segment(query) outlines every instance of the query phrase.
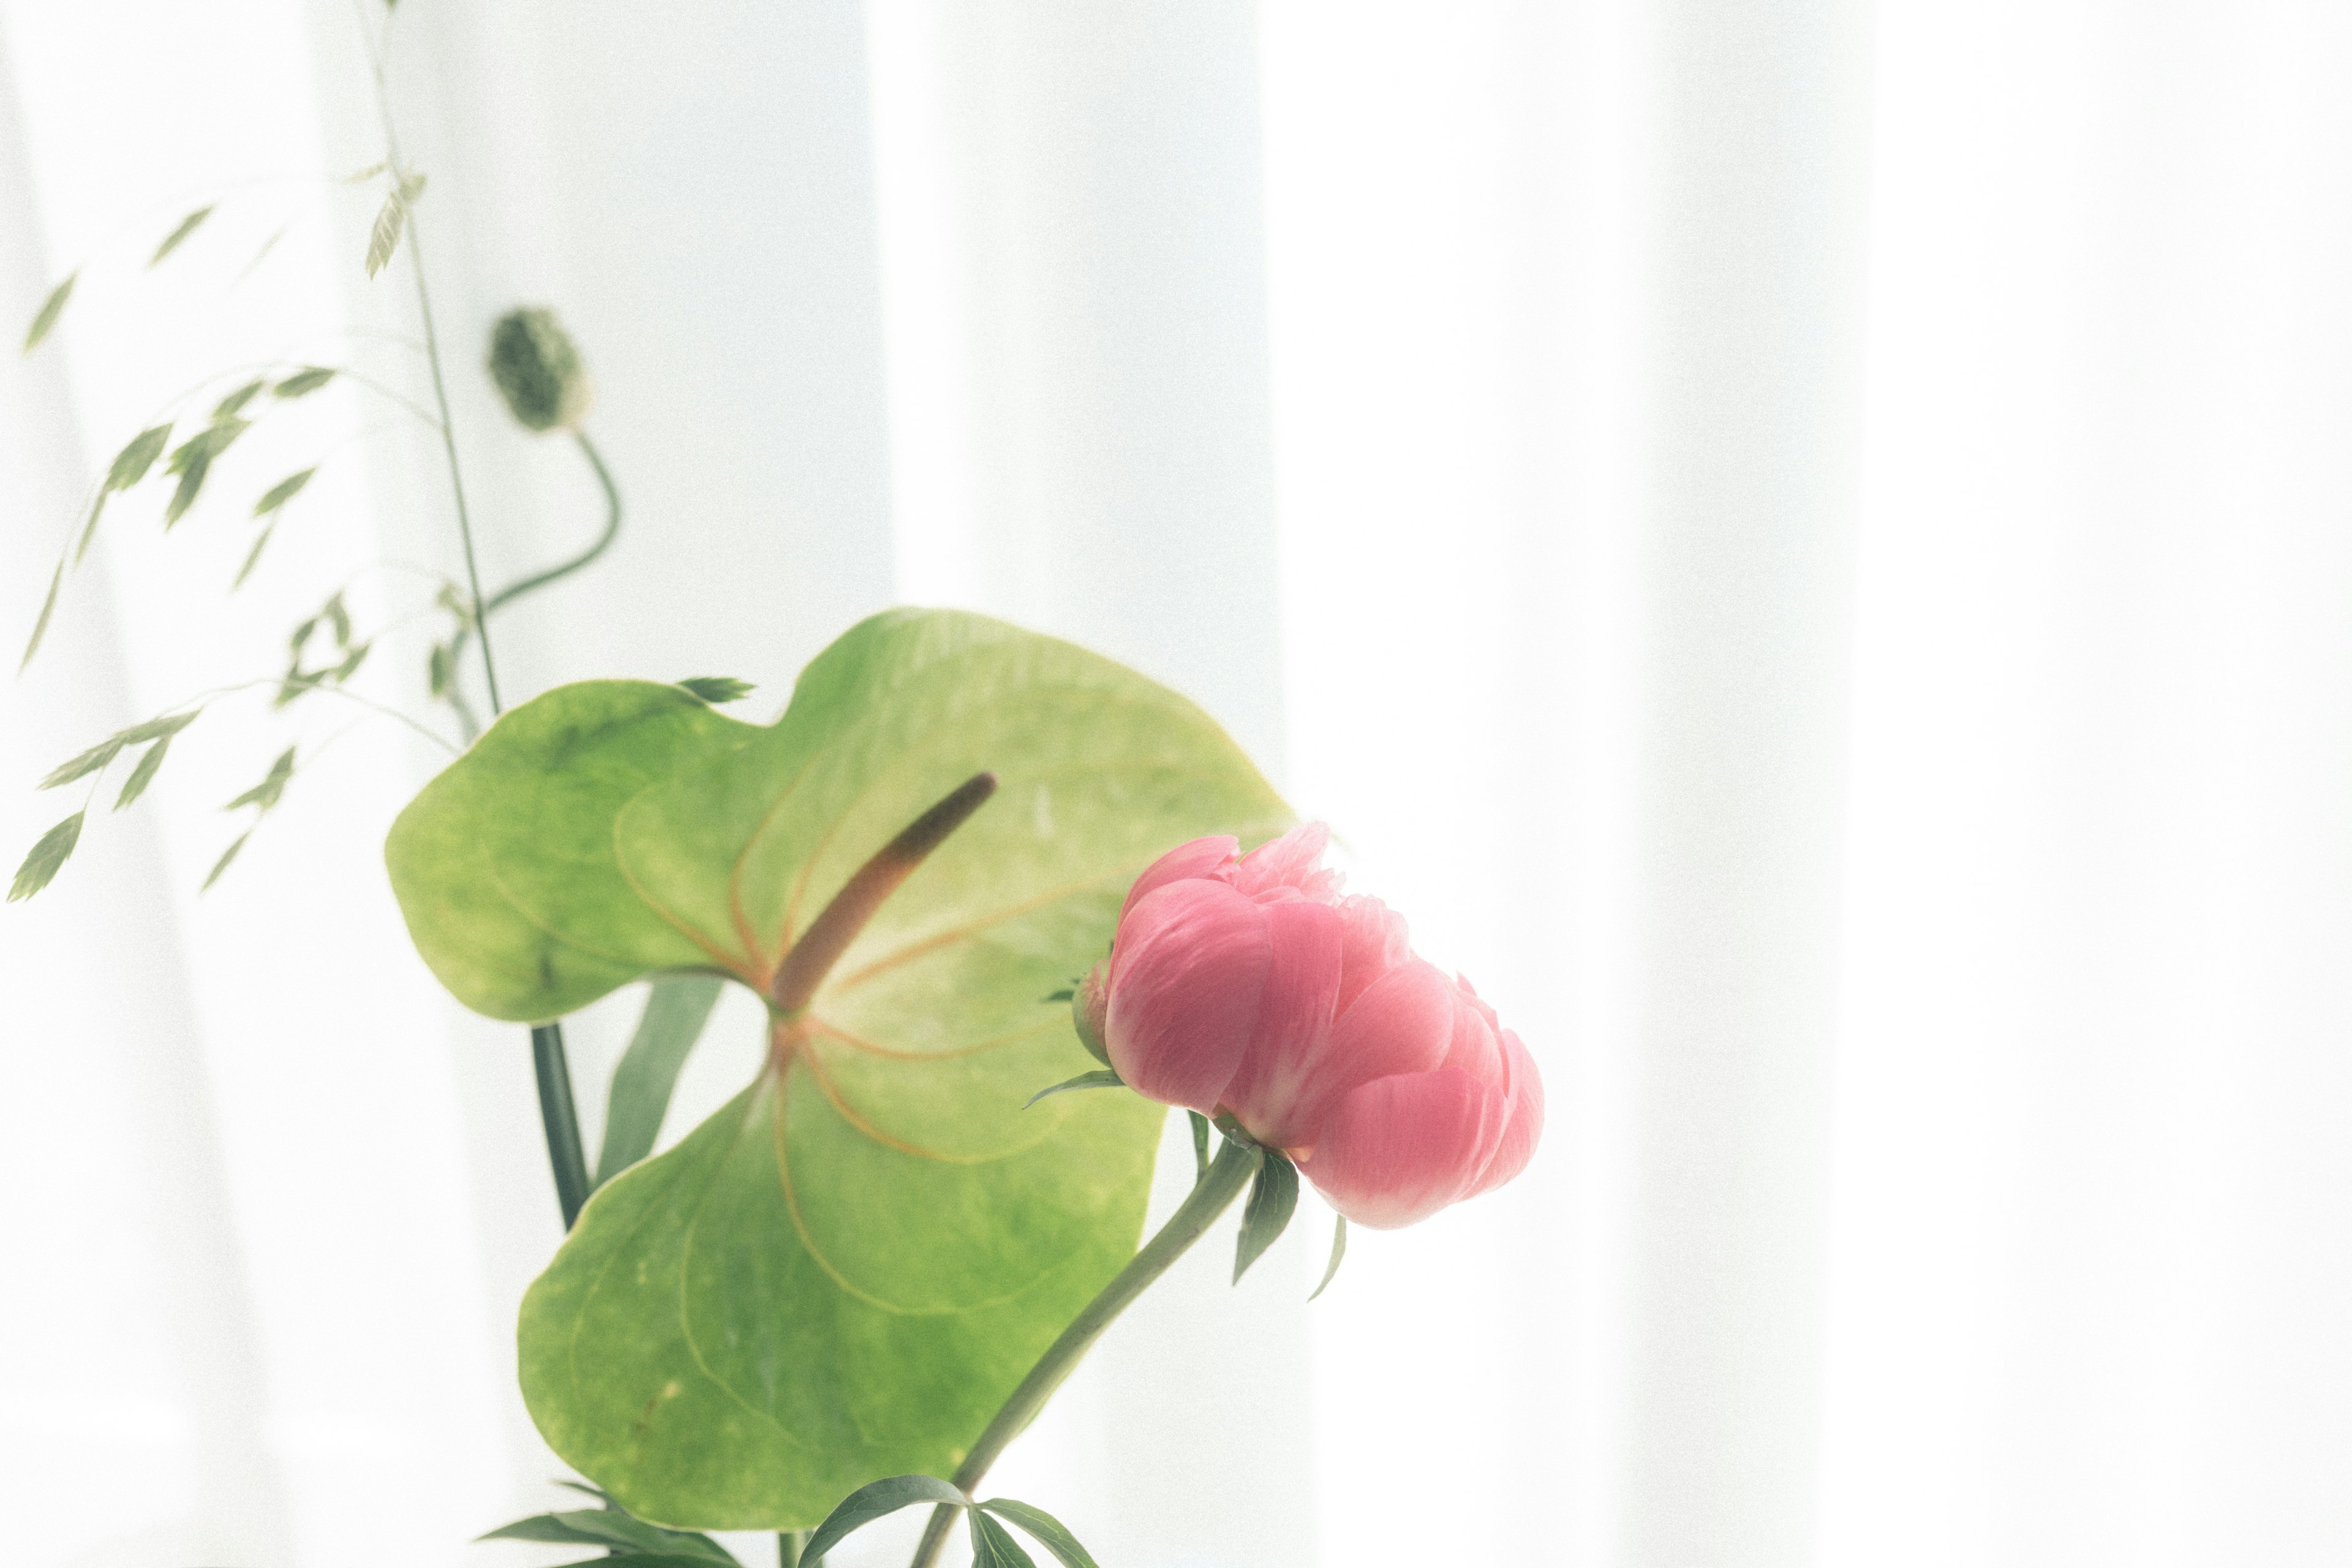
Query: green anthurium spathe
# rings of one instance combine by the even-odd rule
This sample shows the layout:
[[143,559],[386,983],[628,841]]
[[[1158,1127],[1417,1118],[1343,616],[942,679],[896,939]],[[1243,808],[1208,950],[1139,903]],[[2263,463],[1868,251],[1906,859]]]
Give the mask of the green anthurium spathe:
[[[402,814],[386,850],[396,891],[421,953],[459,999],[491,1016],[536,1022],[651,973],[695,970],[735,978],[769,1000],[770,1050],[755,1081],[679,1143],[601,1188],[523,1305],[520,1363],[526,1401],[551,1447],[639,1518],[696,1529],[807,1529],[856,1487],[891,1474],[950,1471],[1033,1361],[1135,1249],[1163,1110],[1125,1091],[1028,1098],[1093,1066],[1053,991],[1103,954],[1133,876],[1177,842],[1215,832],[1257,841],[1288,826],[1287,809],[1230,739],[1190,701],[1074,646],[961,612],[897,611],[860,623],[811,664],[774,726],[743,724],[674,686],[600,681],[562,688],[508,713]],[[909,826],[951,806],[952,827],[878,903],[859,897]]]

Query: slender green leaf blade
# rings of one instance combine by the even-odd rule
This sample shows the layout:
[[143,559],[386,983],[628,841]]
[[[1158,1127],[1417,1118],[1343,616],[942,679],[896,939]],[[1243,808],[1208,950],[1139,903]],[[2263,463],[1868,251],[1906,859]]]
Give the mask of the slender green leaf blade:
[[122,731],[116,738],[127,745],[134,745],[176,734],[193,724],[202,712],[204,708],[199,706],[185,712],[159,716]]
[[275,511],[305,488],[317,470],[316,465],[286,477],[266,491],[256,503],[254,514],[257,518],[265,517]]
[[91,747],[54,769],[41,780],[37,787],[43,790],[58,787],[99,771],[110,764],[126,742],[123,734],[115,734]]
[[335,368],[310,367],[287,377],[278,383],[273,390],[276,397],[289,400],[302,397],[327,385],[339,373]]
[[967,1515],[973,1549],[973,1568],[1036,1568],[1034,1560],[1000,1523],[979,1509],[971,1509]]
[[650,988],[639,1023],[614,1076],[609,1093],[604,1136],[594,1180],[599,1186],[652,1152],[677,1080],[718,999],[722,983],[713,976],[678,975],[656,981]]
[[1335,1226],[1332,1245],[1326,1269],[1318,1284],[1308,1299],[1310,1302],[1318,1298],[1325,1291],[1335,1278],[1344,1258],[1347,1245],[1348,1225],[1344,1215],[1335,1215]]
[[171,742],[168,736],[153,742],[141,758],[125,782],[115,802],[114,810],[121,810],[131,805],[144,793],[162,765]]
[[826,1515],[802,1548],[803,1562],[818,1560],[855,1531],[898,1510],[920,1502],[943,1502],[968,1508],[971,1500],[952,1484],[926,1474],[905,1474],[874,1480],[855,1489]]
[[241,587],[251,574],[274,534],[276,524],[274,521],[260,531],[248,552],[232,583],[232,593]]
[[93,540],[110,491],[101,484],[93,497],[85,524],[74,546],[71,556],[72,563],[78,567],[82,562]]
[[12,902],[31,897],[48,885],[76,848],[85,815],[78,811],[48,830],[33,847],[16,871],[6,900]]
[[395,190],[387,195],[373,223],[365,257],[365,271],[372,279],[390,260],[398,247],[406,216],[406,204],[399,191]]
[[114,458],[104,483],[104,489],[118,491],[128,489],[142,479],[167,446],[173,426],[169,421],[140,432]]
[[180,469],[178,485],[165,509],[164,523],[167,530],[175,524],[190,510],[200,493],[208,471],[210,458],[208,450],[198,449]]
[[19,671],[26,668],[40,646],[51,621],[58,600],[66,563],[61,560],[53,571],[52,579],[20,661]]
[[29,355],[51,331],[71,296],[78,280],[78,269],[68,275],[52,289],[29,323],[21,352]]
[[1188,1110],[1187,1115],[1190,1125],[1192,1146],[1196,1161],[1196,1179],[1206,1176],[1211,1162],[1211,1126],[1208,1119],[1197,1110]]
[[1276,1150],[1262,1150],[1261,1164],[1244,1207],[1244,1218],[1237,1241],[1234,1279],[1236,1284],[1247,1268],[1271,1247],[1289,1223],[1297,1205],[1298,1183],[1295,1165]]
[[1028,1099],[1023,1109],[1033,1107],[1044,1100],[1067,1091],[1097,1088],[1125,1087],[1124,1081],[1114,1069],[1097,1069],[1079,1074],[1038,1091]]
[[236,417],[250,402],[268,387],[268,378],[259,378],[244,384],[224,396],[215,406],[211,418],[216,424]]
[[208,890],[220,878],[236,859],[252,835],[252,829],[248,828],[230,843],[207,875],[200,888],[200,891]]
[[1066,1096],[1016,1116],[1033,1087],[1095,1068],[1062,1008],[1037,1000],[1105,949],[1132,878],[1175,842],[1223,831],[1255,842],[1288,826],[1289,813],[1228,738],[1192,704],[1108,660],[979,616],[908,610],[862,623],[809,667],[776,725],[740,724],[677,687],[606,681],[561,689],[508,712],[400,816],[386,849],[394,888],[421,954],[460,1000],[491,1016],[528,1021],[562,1015],[633,979],[667,970],[716,971],[763,987],[788,943],[877,848],[976,771],[994,772],[1000,790],[890,897],[770,1051],[758,1080],[687,1139],[602,1187],[525,1304],[520,1341],[525,1399],[557,1453],[637,1513],[726,1528],[803,1529],[854,1487],[883,1475],[950,1471],[1035,1356],[1133,1253],[1163,1109],[1135,1096]]
[[1041,1509],[1012,1499],[993,1499],[980,1504],[980,1509],[1012,1521],[1049,1550],[1067,1568],[1100,1568],[1097,1563],[1065,1525]]
[[191,212],[162,240],[147,265],[151,268],[161,263],[190,237],[215,209],[215,205],[208,204]]
[[286,784],[293,773],[297,747],[289,746],[277,757],[262,781],[229,802],[223,809],[233,810],[247,805],[255,805],[265,813],[274,807],[281,797]]
[[694,677],[679,681],[680,687],[705,701],[713,704],[724,704],[741,700],[755,689],[754,684],[732,678],[716,677]]
[[584,1532],[551,1513],[519,1520],[474,1538],[477,1542],[502,1540],[513,1540],[537,1542],[605,1546],[612,1544],[609,1535]]

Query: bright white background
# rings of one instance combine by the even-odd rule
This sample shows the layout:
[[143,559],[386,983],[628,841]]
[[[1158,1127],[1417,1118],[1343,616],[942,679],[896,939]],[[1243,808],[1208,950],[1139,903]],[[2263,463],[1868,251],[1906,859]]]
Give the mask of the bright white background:
[[[973,605],[1085,640],[1191,692],[1215,711],[1539,1052],[1554,1107],[1545,1151],[1516,1186],[1403,1234],[1362,1237],[1330,1296],[1303,1307],[1323,1238],[1311,1223],[1236,1292],[1207,1257],[1128,1320],[1001,1476],[1071,1521],[1113,1567],[1533,1562],[1603,1568],[2337,1564],[2352,1551],[2352,11],[2288,0],[1575,0],[1412,5],[1219,0],[402,1],[391,48],[490,578],[504,581],[591,533],[596,498],[575,459],[506,424],[476,368],[488,321],[523,300],[559,306],[602,384],[593,421],[632,506],[612,562],[500,624],[510,690],[589,676],[740,675],[772,711],[801,661],[857,616],[896,599]],[[559,1560],[464,1539],[561,1494],[510,1387],[514,1303],[557,1239],[521,1034],[459,1016],[414,960],[382,882],[380,833],[437,756],[398,728],[327,710],[273,723],[250,696],[188,732],[147,804],[93,826],[55,888],[0,913],[0,1499],[10,1561],[41,1568],[387,1568]],[[205,374],[276,354],[357,365],[421,395],[405,261],[371,285],[357,268],[373,196],[319,181],[380,157],[348,0],[0,0],[0,323],[20,323],[76,264],[81,290],[50,345],[0,370],[0,628],[27,628],[86,481],[160,402]],[[251,435],[220,467],[220,499],[162,538],[152,492],[120,501],[32,671],[0,693],[0,857],[72,807],[28,786],[62,756],[196,689],[274,673],[285,628],[370,562],[456,563],[446,492],[413,423],[347,384]],[[292,737],[324,750],[219,888],[194,889],[236,824],[218,811]],[[238,500],[332,449],[252,585],[224,594],[250,533]],[[723,1014],[690,1071],[673,1131],[751,1070],[746,1020]],[[363,619],[397,618],[427,592],[395,570],[356,579]],[[625,1003],[574,1028],[590,1096],[626,1024]],[[421,655],[385,645],[361,688],[415,706]],[[219,214],[165,268],[139,268],[181,212],[220,194]]]

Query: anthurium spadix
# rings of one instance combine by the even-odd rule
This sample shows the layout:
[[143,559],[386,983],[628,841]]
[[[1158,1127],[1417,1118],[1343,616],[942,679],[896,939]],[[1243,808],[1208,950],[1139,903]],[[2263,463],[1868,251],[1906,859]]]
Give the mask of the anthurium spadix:
[[679,688],[615,680],[563,687],[507,714],[402,814],[386,850],[395,889],[420,952],[460,1001],[503,1020],[545,1020],[649,973],[693,970],[731,976],[769,1000],[770,1049],[754,1082],[682,1142],[600,1189],[523,1306],[519,1344],[525,1400],[552,1447],[639,1518],[693,1528],[805,1529],[857,1486],[895,1473],[949,1473],[1045,1347],[1134,1252],[1163,1109],[1129,1094],[1063,1095],[1023,1111],[1034,1091],[1091,1065],[1054,993],[1107,951],[1128,884],[1172,842],[1212,832],[1260,840],[1289,826],[1287,809],[1227,736],[1183,698],[1085,650],[972,615],[901,610],[856,626],[809,666],[775,725],[737,722]]

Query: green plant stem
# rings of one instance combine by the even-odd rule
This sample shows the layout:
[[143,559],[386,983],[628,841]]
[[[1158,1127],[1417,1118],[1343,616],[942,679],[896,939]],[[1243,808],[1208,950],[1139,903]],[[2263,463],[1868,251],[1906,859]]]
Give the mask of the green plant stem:
[[[602,532],[583,552],[562,563],[507,585],[484,601],[475,625],[487,626],[487,617],[519,598],[558,581],[598,560],[615,540],[623,520],[623,504],[617,487],[595,447],[583,432],[574,431],[574,438],[593,472],[606,500],[607,517]],[[451,640],[449,657],[452,668],[459,662],[475,626],[464,626]],[[470,732],[474,729],[470,715],[452,690],[451,695],[463,724]]]
[[[413,209],[407,216],[405,228],[426,353],[439,418],[439,428],[452,487],[476,626],[480,629],[486,689],[492,717],[503,711],[490,641],[484,621],[485,603],[457,450],[425,268],[418,222]],[[400,178],[395,148],[394,178]]]
[[530,1034],[545,1138],[565,1227],[569,1231],[590,1194],[591,1187],[560,1023],[534,1026]]
[[593,471],[607,503],[607,519],[603,531],[593,543],[578,555],[506,586],[491,596],[484,607],[484,615],[493,613],[518,598],[550,584],[593,563],[613,544],[622,522],[622,503],[615,483],[595,447],[584,432],[573,431],[574,439]]
[[[472,601],[474,626],[479,631],[487,696],[494,720],[502,710],[475,544],[422,249],[420,226],[412,208],[404,225],[420,319]],[[551,1022],[531,1029],[534,1070],[549,1158],[567,1232],[588,1195],[585,1160],[560,1022]],[[384,138],[387,167],[396,191],[405,176],[391,110],[383,50],[380,46],[370,50],[380,120]],[[591,451],[591,457],[612,496],[610,479]],[[363,12],[361,36],[366,37]]]
[[778,1532],[779,1568],[822,1568],[822,1559],[803,1559],[803,1552],[812,1532],[808,1531]]
[[[1262,1155],[1257,1146],[1227,1140],[1180,1208],[1050,1346],[999,1410],[951,1480],[968,1493],[973,1491],[1002,1451],[1028,1426],[1072,1370],[1114,1320],[1204,1234],[1256,1174]],[[929,1520],[910,1568],[933,1568],[960,1509],[941,1504]]]

